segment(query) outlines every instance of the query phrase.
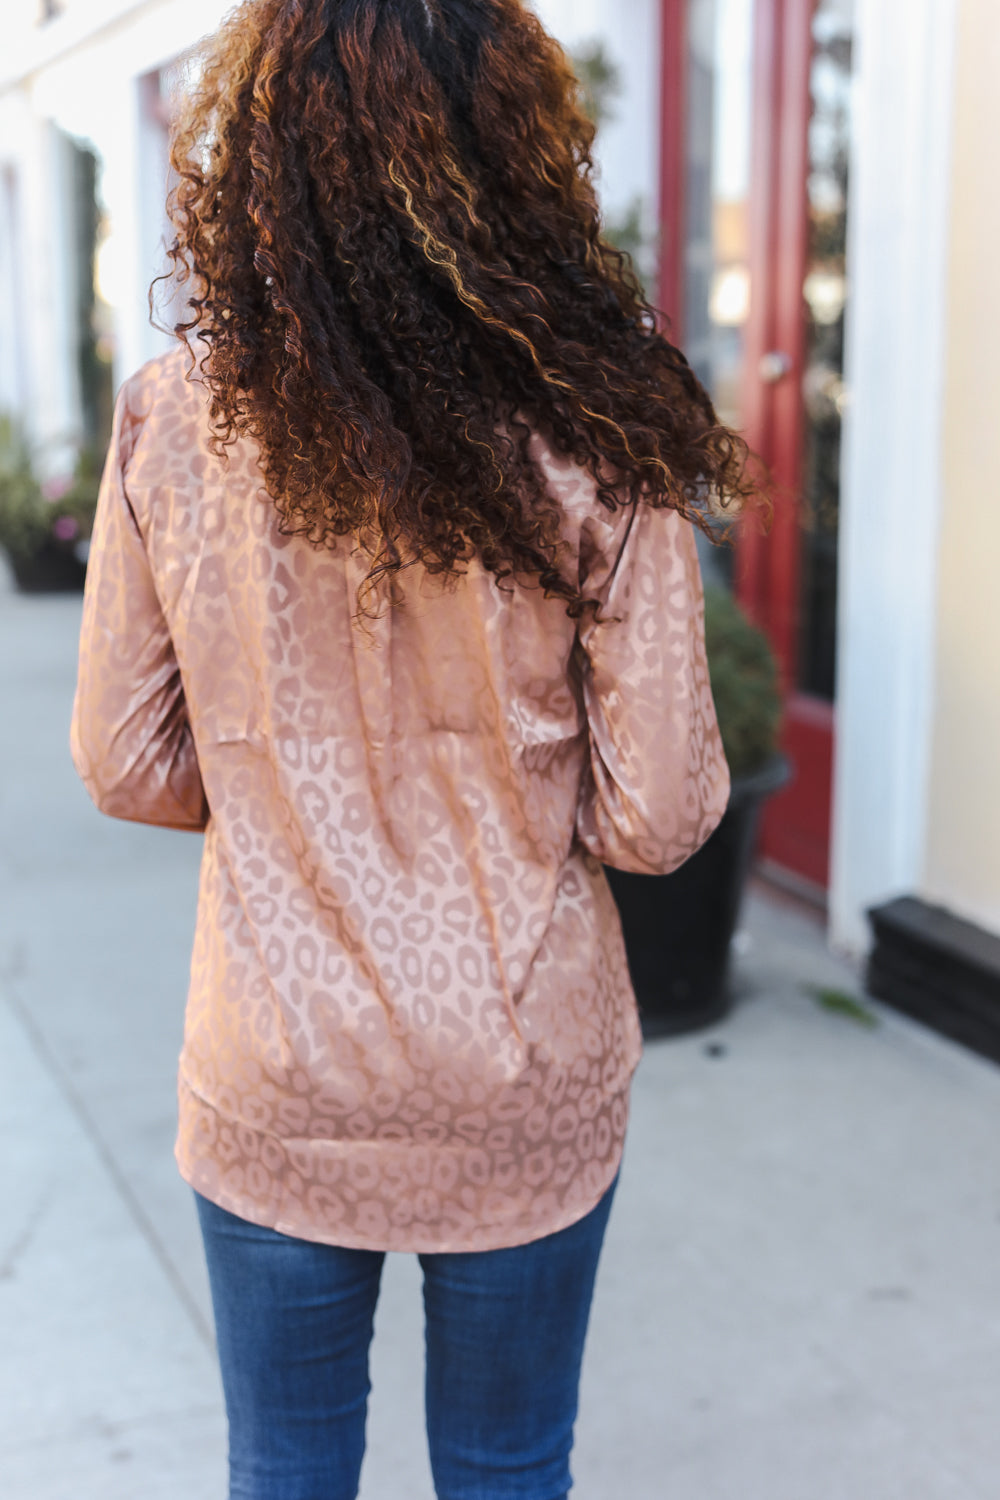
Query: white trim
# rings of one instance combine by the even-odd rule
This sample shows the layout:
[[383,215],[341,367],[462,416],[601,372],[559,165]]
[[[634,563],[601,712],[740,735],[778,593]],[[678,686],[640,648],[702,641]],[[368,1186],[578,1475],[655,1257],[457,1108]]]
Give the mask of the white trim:
[[41,71],[91,45],[111,41],[139,26],[152,26],[162,34],[171,30],[190,35],[189,45],[216,27],[233,0],[77,0],[64,14],[44,24],[34,24],[22,12],[8,36],[8,45],[0,64],[0,94],[29,82]]
[[642,201],[645,226],[652,239],[656,229],[659,181],[660,0],[563,0],[529,0],[545,28],[570,52],[593,41],[602,41],[621,74],[621,93],[613,102],[611,115],[602,125],[595,148],[600,199],[610,220],[627,211],[637,199]]
[[919,888],[924,862],[934,685],[937,548],[942,490],[942,438],[953,71],[957,0],[858,0],[856,87],[849,215],[851,288],[848,318],[847,379],[852,399],[844,434],[838,621],[837,749],[835,765],[830,934],[834,944],[856,953],[868,946],[865,908],[892,895]]
[[27,404],[27,378],[25,358],[23,243],[22,165],[19,160],[0,160],[0,413],[13,414],[22,420]]
[[[36,72],[123,22],[136,10],[149,7],[150,0],[88,0],[85,5],[78,3],[65,13],[45,22],[39,21],[29,5],[24,4],[8,33],[8,45],[0,69],[0,94],[25,82]],[[167,0],[154,0],[165,4]]]

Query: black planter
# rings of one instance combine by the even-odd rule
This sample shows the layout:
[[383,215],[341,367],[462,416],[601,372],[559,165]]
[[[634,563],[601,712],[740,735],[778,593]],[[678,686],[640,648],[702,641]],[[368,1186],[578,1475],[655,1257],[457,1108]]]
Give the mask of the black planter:
[[72,545],[62,545],[54,539],[48,538],[31,554],[8,554],[16,585],[20,591],[27,593],[78,592],[83,589],[87,564],[79,559]]
[[743,890],[750,867],[762,803],[789,779],[790,769],[786,758],[777,755],[757,773],[734,780],[728,807],[719,825],[705,845],[673,874],[658,876],[640,875],[605,869],[620,912],[631,976],[638,1000],[644,1036],[648,1038],[674,1035],[706,1027],[718,1021],[729,1010],[728,972],[731,940],[736,928]]

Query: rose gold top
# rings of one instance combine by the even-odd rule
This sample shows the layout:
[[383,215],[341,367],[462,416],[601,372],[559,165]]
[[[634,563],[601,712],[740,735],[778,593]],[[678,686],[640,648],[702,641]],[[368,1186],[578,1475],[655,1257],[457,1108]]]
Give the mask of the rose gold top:
[[187,380],[181,349],[146,365],[120,393],[88,571],[72,737],[73,758],[97,805],[111,815],[206,833],[180,1078],[179,1167],[196,1190],[242,1217],[302,1237],[357,1247],[430,1251],[483,1249],[525,1242],[574,1222],[596,1204],[618,1168],[640,1036],[616,912],[599,861],[643,873],[670,871],[706,840],[723,812],[729,790],[704,659],[700,583],[692,528],[673,512],[626,508],[611,516],[595,501],[593,480],[536,438],[538,456],[565,513],[566,562],[603,602],[602,621],[573,624],[561,603],[523,586],[504,593],[476,563],[452,585],[415,567],[402,571],[374,620],[355,616],[366,564],[351,542],[331,552],[279,534],[250,442],[237,444],[226,465],[209,453],[205,388]]

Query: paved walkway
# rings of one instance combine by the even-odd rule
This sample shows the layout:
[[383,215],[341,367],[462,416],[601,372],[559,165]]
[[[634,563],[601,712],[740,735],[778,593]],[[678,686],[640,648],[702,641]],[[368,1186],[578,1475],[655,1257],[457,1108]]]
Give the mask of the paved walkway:
[[[806,985],[856,989],[855,976],[827,954],[813,918],[758,891],[749,902],[738,962],[739,1006],[712,1034],[651,1046],[636,1079],[633,1129],[595,1303],[575,1462],[577,1500],[996,1500],[1000,1484],[1000,1071],[873,1005],[873,1027],[819,1005]],[[65,750],[80,601],[18,598],[0,584],[0,1496],[15,1500],[224,1500],[224,1427],[193,1208],[172,1164],[175,1066],[195,897],[198,838],[109,822],[92,811]],[[374,1393],[362,1500],[431,1500],[421,1427],[419,1286],[413,1258],[389,1258],[374,1352]]]

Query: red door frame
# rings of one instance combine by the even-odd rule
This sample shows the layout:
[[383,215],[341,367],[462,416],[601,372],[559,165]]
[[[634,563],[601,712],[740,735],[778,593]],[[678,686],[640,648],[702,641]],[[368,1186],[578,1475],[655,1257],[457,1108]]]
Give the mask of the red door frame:
[[661,0],[660,167],[660,244],[658,302],[668,317],[672,341],[681,345],[684,336],[683,319],[684,310],[686,197],[684,141],[687,127],[688,0]]
[[[785,698],[783,746],[793,762],[794,780],[765,808],[760,849],[764,857],[820,891],[827,885],[834,720],[833,705],[796,691],[801,539],[799,511],[804,433],[802,390],[806,327],[802,292],[808,249],[806,191],[813,0],[756,0],[754,19],[752,189],[750,209],[751,309],[745,335],[744,429],[748,440],[767,465],[773,480],[774,520],[766,538],[748,526],[737,541],[736,594],[749,615],[767,633],[777,656]],[[671,320],[673,338],[683,341],[684,235],[684,142],[686,128],[687,0],[661,0],[662,54],[661,99],[661,205],[662,242],[660,300]],[[767,382],[761,374],[763,356],[776,351],[787,357],[787,373],[777,381]]]
[[[801,538],[799,499],[802,485],[805,424],[801,385],[806,356],[806,323],[802,291],[808,255],[808,224],[805,191],[807,169],[813,0],[757,0],[755,17],[751,237],[752,293],[748,330],[744,403],[749,441],[767,461],[773,480],[774,518],[768,538],[748,529],[740,536],[737,560],[737,595],[749,614],[767,632],[777,656],[785,693],[784,749],[793,763],[793,781],[765,808],[759,847],[764,858],[823,890],[828,882],[834,716],[833,705],[797,691]],[[788,373],[772,384],[761,378],[761,359],[772,351],[788,356]]]

